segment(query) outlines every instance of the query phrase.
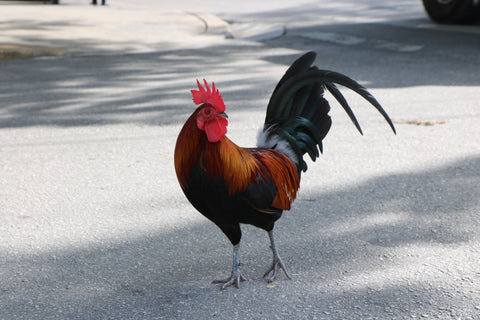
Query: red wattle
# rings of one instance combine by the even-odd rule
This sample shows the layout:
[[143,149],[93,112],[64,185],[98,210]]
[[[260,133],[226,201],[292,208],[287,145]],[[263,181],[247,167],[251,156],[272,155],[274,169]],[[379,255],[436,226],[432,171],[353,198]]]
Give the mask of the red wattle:
[[220,141],[227,132],[227,130],[228,120],[224,118],[215,118],[214,120],[206,122],[204,126],[208,141],[211,142],[216,142]]

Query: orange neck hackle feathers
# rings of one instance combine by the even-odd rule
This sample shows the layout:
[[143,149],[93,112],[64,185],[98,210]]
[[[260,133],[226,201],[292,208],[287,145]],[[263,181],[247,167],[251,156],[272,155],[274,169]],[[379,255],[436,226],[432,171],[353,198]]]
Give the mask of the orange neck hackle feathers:
[[216,83],[212,82],[212,87],[210,87],[207,81],[203,79],[205,86],[204,88],[197,78],[197,83],[199,90],[191,90],[192,95],[194,103],[198,105],[201,104],[208,104],[212,106],[219,112],[225,112],[226,108],[222,97],[219,93],[219,90],[215,88],[215,84]]

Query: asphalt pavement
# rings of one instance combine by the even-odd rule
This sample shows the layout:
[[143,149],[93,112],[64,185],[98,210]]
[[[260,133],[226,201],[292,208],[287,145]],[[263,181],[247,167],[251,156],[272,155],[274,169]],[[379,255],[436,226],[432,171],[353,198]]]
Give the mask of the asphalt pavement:
[[[269,11],[265,3],[259,13],[221,9],[209,0],[202,10],[145,1],[107,1],[108,6],[91,6],[88,1],[66,0],[59,6],[0,0],[0,319],[476,319],[480,319],[480,110],[478,26],[433,26],[416,7],[389,1],[360,1],[356,12],[351,2],[320,1],[308,9],[283,1],[281,9]],[[308,49],[318,51],[317,66],[347,74],[368,87],[394,120],[398,133],[394,136],[379,114],[362,99],[344,90],[365,132],[361,137],[338,104],[332,103],[333,126],[324,143],[324,153],[304,174],[298,198],[292,209],[280,219],[275,228],[278,250],[294,279],[288,281],[282,274],[271,284],[261,277],[272,261],[266,232],[244,225],[240,257],[243,273],[249,281],[223,291],[210,281],[230,275],[231,246],[221,231],[192,208],[178,185],[173,167],[173,148],[181,126],[194,109],[190,93],[198,79],[214,80],[223,96],[229,113],[229,137],[241,146],[253,146],[272,89],[293,60]],[[393,13],[402,5],[404,15]]]

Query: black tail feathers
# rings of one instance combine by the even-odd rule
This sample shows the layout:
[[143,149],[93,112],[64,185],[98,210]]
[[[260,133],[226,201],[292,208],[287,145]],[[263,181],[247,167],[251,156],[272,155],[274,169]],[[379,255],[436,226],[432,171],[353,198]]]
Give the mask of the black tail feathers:
[[329,91],[344,109],[359,132],[363,134],[360,126],[353,112],[342,94],[335,84],[339,84],[356,92],[373,105],[382,115],[395,133],[395,128],[388,115],[376,99],[362,86],[355,81],[344,75],[333,71],[320,70],[312,64],[316,56],[316,52],[308,52],[299,58],[290,66],[275,88],[270,99],[265,120],[264,133],[267,137],[263,137],[266,142],[270,137],[275,136],[288,142],[296,157],[297,169],[306,171],[307,167],[303,157],[306,152],[314,162],[319,155],[318,148],[322,151],[322,141],[331,127],[331,120],[328,114],[330,107],[324,96],[325,89]]

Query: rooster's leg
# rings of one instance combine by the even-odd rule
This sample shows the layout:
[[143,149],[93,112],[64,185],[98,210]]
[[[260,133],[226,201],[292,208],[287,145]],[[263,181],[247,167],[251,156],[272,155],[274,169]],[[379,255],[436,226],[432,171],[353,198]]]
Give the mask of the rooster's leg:
[[211,282],[214,283],[223,283],[222,290],[234,284],[235,284],[238,289],[241,281],[246,281],[247,279],[242,276],[238,268],[240,264],[238,261],[238,253],[240,245],[239,243],[233,246],[233,260],[232,273],[230,278],[223,280],[215,280]]
[[268,282],[272,282],[275,278],[277,275],[279,269],[283,270],[288,279],[292,279],[286,268],[279,255],[275,245],[275,242],[273,234],[273,230],[272,230],[268,232],[268,234],[270,239],[272,252],[273,254],[273,260],[272,267],[264,274],[264,278],[265,277],[271,273],[273,274],[267,280]]

